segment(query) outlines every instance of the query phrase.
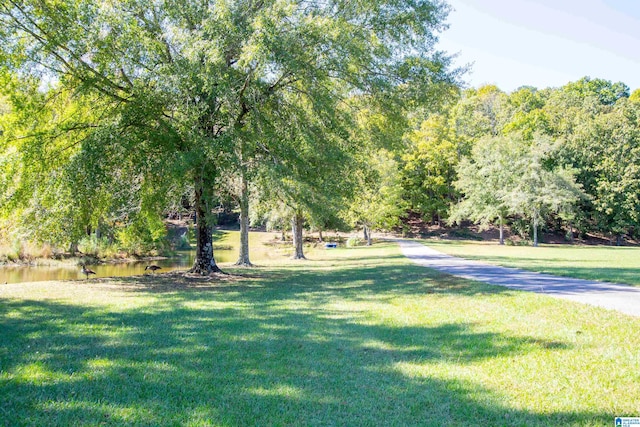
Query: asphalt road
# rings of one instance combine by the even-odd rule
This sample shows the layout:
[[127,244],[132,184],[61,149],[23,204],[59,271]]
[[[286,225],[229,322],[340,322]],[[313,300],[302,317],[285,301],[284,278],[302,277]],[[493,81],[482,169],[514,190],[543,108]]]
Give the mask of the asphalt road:
[[611,283],[569,278],[485,264],[478,262],[455,257],[444,254],[417,242],[399,239],[397,241],[404,255],[417,264],[453,275],[465,278],[519,290],[542,293],[547,295],[602,307],[635,316],[640,316],[640,289],[624,285]]

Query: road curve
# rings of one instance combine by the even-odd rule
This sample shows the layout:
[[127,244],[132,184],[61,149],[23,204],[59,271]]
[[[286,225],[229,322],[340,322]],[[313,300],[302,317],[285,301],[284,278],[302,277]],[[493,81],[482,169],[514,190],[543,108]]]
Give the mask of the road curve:
[[485,264],[478,262],[450,256],[435,250],[415,241],[396,239],[403,254],[417,264],[453,275],[469,279],[519,290],[542,293],[547,295],[602,307],[635,316],[640,316],[640,289],[625,285],[563,277]]

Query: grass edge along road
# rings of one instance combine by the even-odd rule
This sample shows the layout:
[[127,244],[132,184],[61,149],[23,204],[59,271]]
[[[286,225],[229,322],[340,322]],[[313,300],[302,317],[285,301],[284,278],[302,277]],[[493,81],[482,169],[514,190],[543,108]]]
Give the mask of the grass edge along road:
[[498,245],[494,243],[471,241],[448,241],[447,240],[415,240],[421,243],[446,254],[480,262],[561,276],[640,286],[640,247],[591,246],[579,245],[540,245],[539,247]]
[[310,261],[270,263],[261,269],[228,270],[238,275],[215,281],[189,279],[175,274],[83,281],[27,283],[0,287],[0,395],[0,425],[413,425],[491,425],[538,426],[561,425],[590,426],[613,425],[614,416],[640,415],[639,319],[592,307],[454,278],[411,264],[391,242],[372,247],[309,252]]

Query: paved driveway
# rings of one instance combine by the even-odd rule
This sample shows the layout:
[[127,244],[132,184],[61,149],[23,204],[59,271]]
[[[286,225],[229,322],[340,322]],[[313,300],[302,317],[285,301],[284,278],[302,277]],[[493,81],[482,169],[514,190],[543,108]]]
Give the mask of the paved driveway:
[[397,239],[397,241],[404,255],[417,264],[444,272],[452,275],[515,289],[540,293],[615,310],[635,316],[640,316],[640,289],[625,285],[561,277],[504,267],[490,265],[446,255],[417,242]]

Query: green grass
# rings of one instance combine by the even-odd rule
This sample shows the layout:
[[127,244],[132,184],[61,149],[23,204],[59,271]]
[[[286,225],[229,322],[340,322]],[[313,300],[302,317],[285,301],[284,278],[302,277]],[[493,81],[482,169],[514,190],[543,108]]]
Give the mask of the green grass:
[[309,251],[310,262],[272,261],[261,269],[233,270],[238,276],[214,280],[187,278],[174,274],[82,281],[30,283],[0,286],[0,425],[133,425],[234,426],[238,425],[451,426],[611,426],[615,415],[639,416],[640,376],[640,319],[592,307],[454,278],[409,263],[391,243],[367,248]]
[[501,246],[495,243],[464,241],[453,241],[429,240],[423,243],[447,254],[503,266],[519,268],[562,276],[627,284],[636,286],[640,286],[640,247],[588,246],[552,245],[542,245],[538,247],[526,246]]

